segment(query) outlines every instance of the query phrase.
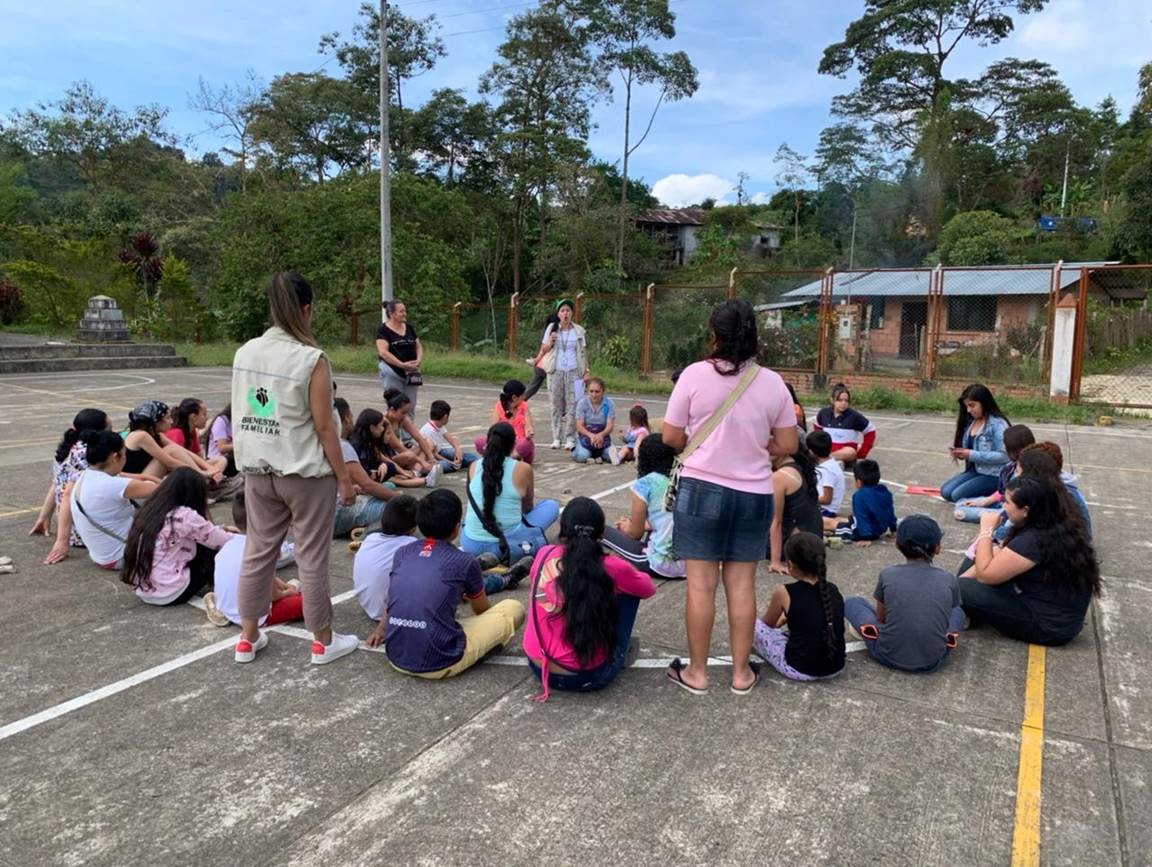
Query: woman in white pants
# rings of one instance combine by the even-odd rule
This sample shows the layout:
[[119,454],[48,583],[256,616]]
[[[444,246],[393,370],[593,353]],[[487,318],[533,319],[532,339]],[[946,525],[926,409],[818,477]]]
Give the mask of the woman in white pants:
[[573,303],[567,299],[562,299],[556,304],[557,324],[546,328],[541,345],[552,355],[547,364],[553,439],[551,448],[573,449],[575,445],[575,408],[577,399],[576,388],[577,381],[583,382],[588,376],[587,346],[585,330],[573,322]]

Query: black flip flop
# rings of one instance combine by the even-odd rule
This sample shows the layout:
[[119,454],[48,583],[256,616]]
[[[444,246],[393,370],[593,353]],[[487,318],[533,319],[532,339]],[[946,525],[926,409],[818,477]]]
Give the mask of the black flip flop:
[[680,658],[674,658],[666,670],[666,677],[681,688],[694,695],[701,696],[707,694],[707,688],[702,689],[691,685],[682,679],[682,672],[685,667]]
[[749,662],[749,666],[753,673],[754,677],[750,684],[744,688],[738,688],[733,685],[730,686],[731,692],[737,695],[748,695],[756,686],[760,679],[761,667],[759,663]]

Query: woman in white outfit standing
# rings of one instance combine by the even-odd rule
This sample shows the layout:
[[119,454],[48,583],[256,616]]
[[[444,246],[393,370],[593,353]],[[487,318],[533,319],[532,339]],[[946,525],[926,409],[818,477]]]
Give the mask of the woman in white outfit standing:
[[556,304],[557,324],[548,326],[544,333],[542,344],[548,351],[543,362],[548,378],[553,439],[551,448],[573,449],[575,445],[575,408],[577,400],[576,385],[579,380],[582,386],[589,374],[588,367],[586,334],[584,329],[573,321],[573,303],[567,299],[562,299]]

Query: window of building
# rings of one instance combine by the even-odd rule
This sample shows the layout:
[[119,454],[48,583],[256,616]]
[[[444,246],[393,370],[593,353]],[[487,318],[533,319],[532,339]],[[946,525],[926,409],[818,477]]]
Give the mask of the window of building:
[[884,299],[870,301],[869,326],[869,330],[878,330],[883,328],[884,322],[884,317],[885,303]]
[[996,327],[997,311],[997,298],[990,296],[960,296],[948,298],[948,312],[947,331],[994,331]]

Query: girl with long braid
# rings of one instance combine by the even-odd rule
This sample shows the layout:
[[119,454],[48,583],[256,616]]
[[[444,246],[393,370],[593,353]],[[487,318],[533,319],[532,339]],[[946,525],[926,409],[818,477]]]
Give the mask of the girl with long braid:
[[532,671],[542,681],[541,701],[547,698],[551,688],[581,692],[602,689],[614,679],[626,663],[639,602],[656,594],[652,579],[619,558],[600,549],[606,521],[601,506],[589,497],[577,497],[567,504],[560,519],[560,544],[547,546],[538,553],[532,567],[533,587],[522,646]]
[[501,562],[509,565],[526,556],[533,555],[546,544],[546,530],[558,519],[559,507],[555,500],[535,500],[533,467],[511,456],[515,448],[515,430],[506,422],[499,422],[489,428],[483,459],[470,465],[467,487],[468,507],[460,537],[460,548],[475,556],[486,553],[496,555]]
[[827,580],[825,549],[822,538],[806,531],[789,536],[784,545],[784,554],[793,582],[774,588],[766,613],[755,623],[754,648],[779,673],[792,680],[809,681],[837,676],[845,665],[844,602],[837,585]]

